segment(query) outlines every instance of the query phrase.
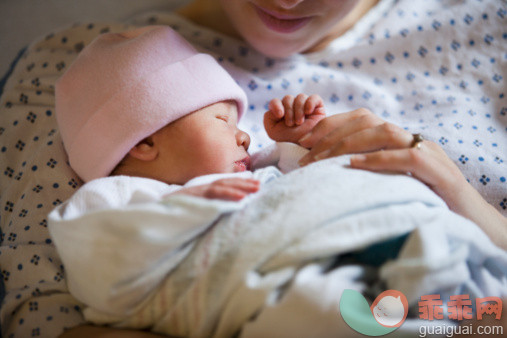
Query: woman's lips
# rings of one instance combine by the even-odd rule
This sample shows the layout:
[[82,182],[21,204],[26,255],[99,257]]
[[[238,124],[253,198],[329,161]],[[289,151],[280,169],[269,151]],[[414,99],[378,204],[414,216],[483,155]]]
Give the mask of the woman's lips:
[[251,164],[250,157],[248,156],[243,159],[235,162],[234,163],[234,171],[237,172],[241,172],[245,171],[250,170],[251,166]]
[[290,33],[298,30],[307,24],[312,18],[311,16],[303,17],[297,17],[281,14],[275,13],[271,11],[255,6],[258,15],[265,25],[270,29],[277,32],[284,33]]

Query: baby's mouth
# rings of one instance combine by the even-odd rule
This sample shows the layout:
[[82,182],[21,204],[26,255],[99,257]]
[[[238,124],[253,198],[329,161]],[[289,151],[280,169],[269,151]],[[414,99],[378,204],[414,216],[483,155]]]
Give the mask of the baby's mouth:
[[241,160],[234,162],[234,172],[241,172],[246,171],[251,169],[251,161],[249,155]]

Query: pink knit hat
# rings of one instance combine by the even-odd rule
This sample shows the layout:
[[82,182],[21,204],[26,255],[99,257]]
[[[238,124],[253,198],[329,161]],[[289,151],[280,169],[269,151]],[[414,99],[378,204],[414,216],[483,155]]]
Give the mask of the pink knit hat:
[[86,47],[56,84],[56,116],[65,148],[72,168],[85,181],[107,176],[136,144],[171,122],[211,104],[227,100],[236,100],[239,117],[244,113],[247,102],[245,93],[222,67],[209,55],[199,53],[186,41],[170,28],[163,26],[149,26],[119,34],[103,34]]

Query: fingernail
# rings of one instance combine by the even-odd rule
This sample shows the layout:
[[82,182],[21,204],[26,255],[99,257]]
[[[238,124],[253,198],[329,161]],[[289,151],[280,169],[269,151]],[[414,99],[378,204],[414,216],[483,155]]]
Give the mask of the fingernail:
[[310,138],[312,133],[310,132],[308,133],[298,140],[298,144],[299,143],[303,142]]
[[366,156],[364,155],[355,155],[351,156],[350,160],[355,162],[365,162],[366,160]]
[[314,160],[317,161],[325,158],[329,155],[331,151],[330,150],[326,150],[320,153],[315,156],[314,155]]

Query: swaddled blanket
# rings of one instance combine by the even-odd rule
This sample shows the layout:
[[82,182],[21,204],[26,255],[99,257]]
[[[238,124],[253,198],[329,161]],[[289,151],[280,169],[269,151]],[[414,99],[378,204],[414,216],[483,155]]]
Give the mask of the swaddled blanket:
[[[394,288],[404,293],[412,306],[421,294],[463,292],[479,296],[501,296],[507,294],[507,254],[494,246],[476,225],[448,210],[444,202],[422,183],[406,175],[381,174],[347,168],[346,158],[335,158],[315,163],[282,176],[274,166],[258,170],[253,175],[262,181],[261,191],[238,203],[204,199],[181,195],[165,195],[163,188],[153,198],[137,191],[127,196],[136,196],[137,202],[126,206],[107,207],[107,203],[98,203],[93,212],[84,214],[72,211],[72,199],[50,215],[50,230],[65,266],[70,291],[88,306],[84,311],[85,317],[92,322],[122,327],[145,328],[171,335],[201,337],[227,337],[239,332],[244,324],[266,309],[276,307],[297,286],[296,277],[310,265],[330,270],[345,254],[367,248],[374,244],[409,234],[403,249],[379,267],[377,278],[388,288]],[[340,293],[323,288],[319,293],[311,293],[312,303],[338,304]],[[305,320],[305,309],[299,309],[301,322],[309,332],[315,332]],[[326,317],[328,309],[318,306],[308,310],[323,311],[322,317]],[[302,287],[312,289],[312,277]],[[185,221],[185,228],[177,224],[178,217]],[[329,326],[329,330],[336,330],[336,326]],[[320,335],[330,335],[328,330]]]

